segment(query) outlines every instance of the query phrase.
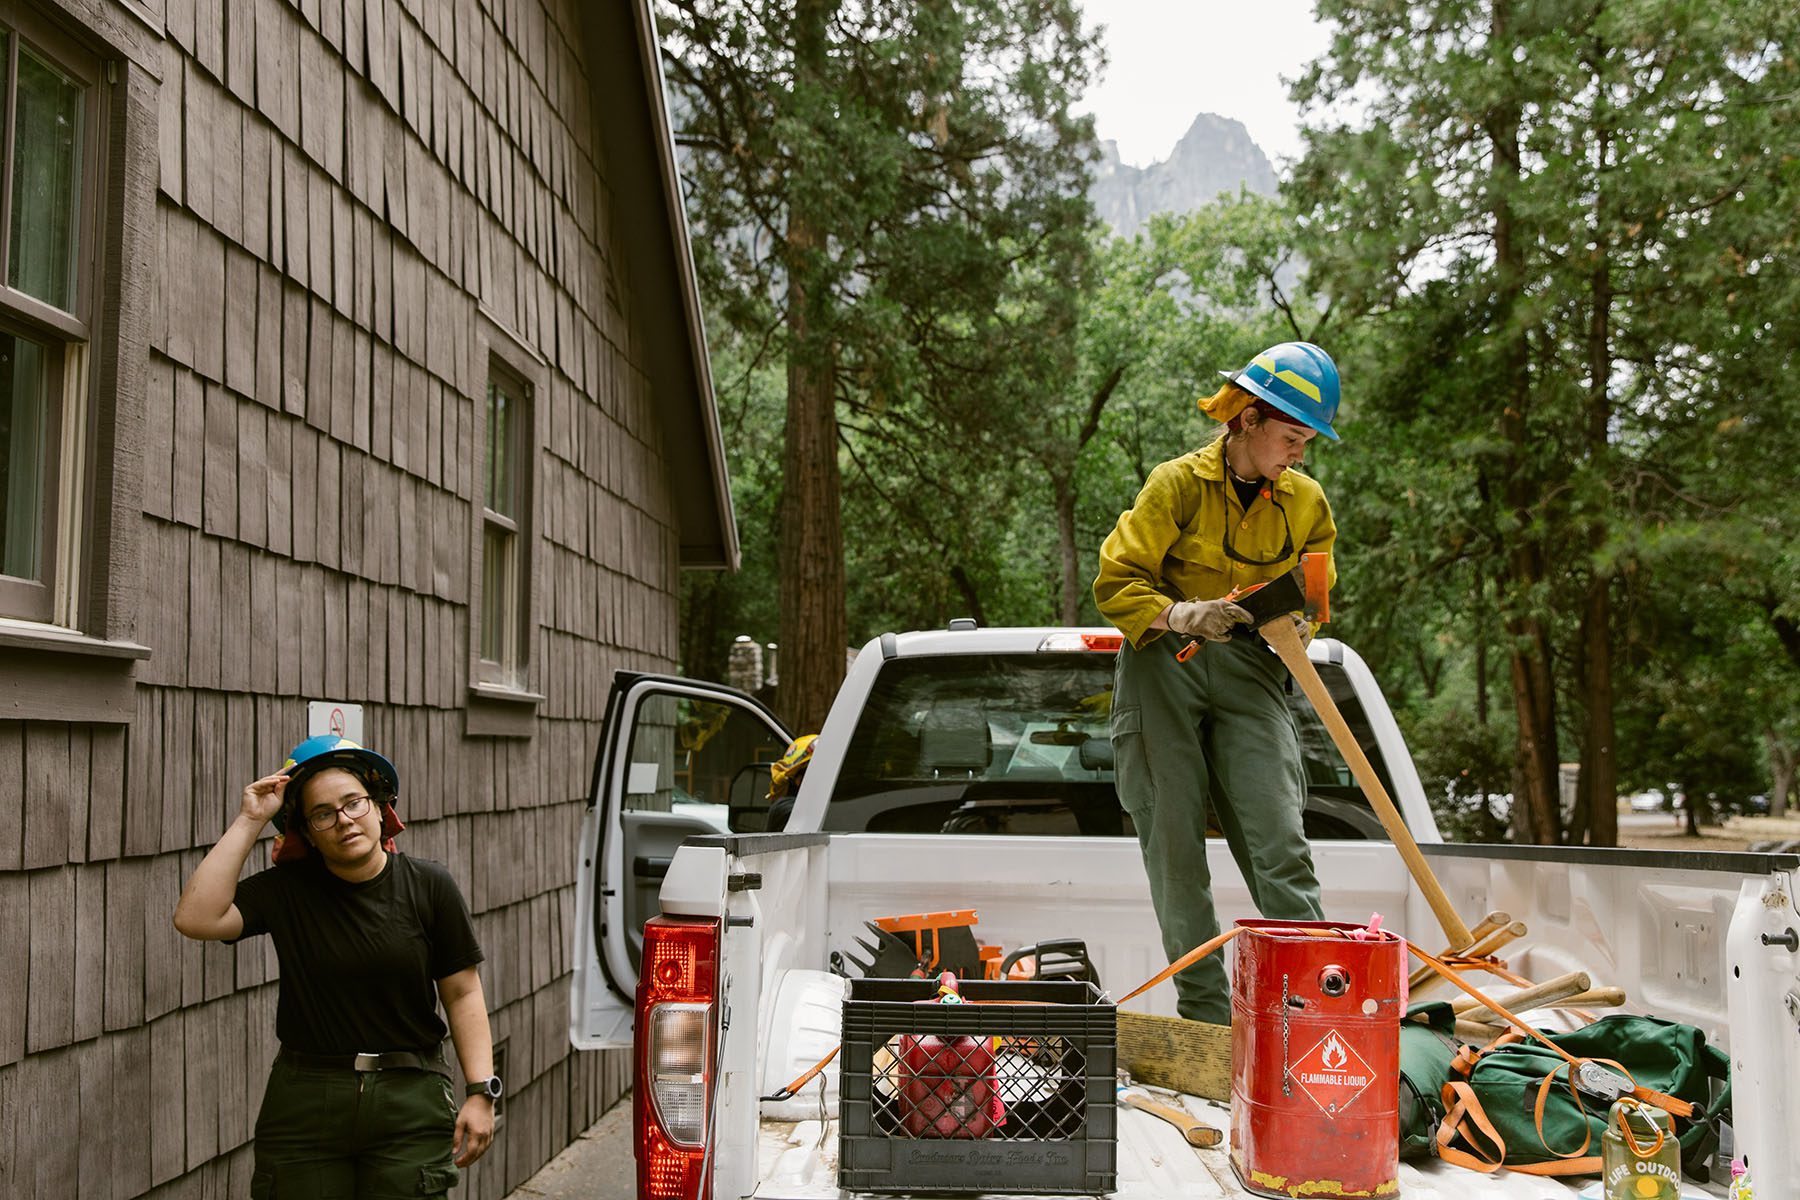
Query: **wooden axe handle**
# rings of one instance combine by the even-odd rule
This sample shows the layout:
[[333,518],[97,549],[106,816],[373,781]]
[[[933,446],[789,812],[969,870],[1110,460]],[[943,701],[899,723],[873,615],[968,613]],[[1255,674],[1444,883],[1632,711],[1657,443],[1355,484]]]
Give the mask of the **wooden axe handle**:
[[[1503,996],[1495,996],[1495,1003],[1514,1014],[1548,1006],[1554,1002],[1588,991],[1593,984],[1588,972],[1578,971],[1565,974]],[[1491,1022],[1497,1019],[1497,1013],[1470,997],[1465,996],[1451,1002],[1459,1018],[1475,1021]]]
[[[1528,928],[1524,922],[1514,921],[1509,925],[1491,930],[1477,939],[1476,943],[1465,953],[1471,958],[1483,958],[1497,955],[1499,950],[1527,934]],[[1419,990],[1441,979],[1434,967],[1427,965],[1416,971],[1409,982],[1412,990]]]
[[1157,1116],[1181,1130],[1185,1139],[1191,1145],[1202,1149],[1219,1145],[1222,1140],[1222,1133],[1219,1129],[1205,1124],[1184,1111],[1152,1100],[1139,1093],[1122,1090],[1119,1094],[1119,1103]]
[[1318,674],[1308,658],[1290,614],[1284,614],[1259,628],[1263,638],[1273,647],[1299,683],[1355,777],[1433,911],[1450,946],[1469,946],[1473,939],[1426,860]]
[[[1487,913],[1478,924],[1470,930],[1471,939],[1478,941],[1497,929],[1505,927],[1512,923],[1512,917],[1504,911],[1495,911]],[[1470,950],[1471,946],[1447,947],[1438,957],[1443,958]]]

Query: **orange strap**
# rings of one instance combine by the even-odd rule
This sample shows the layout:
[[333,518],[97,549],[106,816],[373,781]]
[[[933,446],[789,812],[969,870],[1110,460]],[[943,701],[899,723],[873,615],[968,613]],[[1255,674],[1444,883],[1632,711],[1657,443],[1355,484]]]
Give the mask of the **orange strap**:
[[[1445,1084],[1441,1098],[1447,1106],[1447,1112],[1436,1133],[1437,1155],[1448,1162],[1484,1173],[1492,1173],[1505,1166],[1505,1142],[1489,1119],[1470,1086],[1464,1082],[1450,1081]],[[1495,1158],[1478,1157],[1453,1147],[1450,1143],[1458,1133],[1480,1154],[1485,1153],[1476,1133],[1480,1134],[1495,1151]],[[1474,1131],[1465,1128],[1473,1123]]]
[[[1603,1168],[1600,1156],[1584,1154],[1592,1134],[1572,1156],[1545,1147],[1558,1157],[1556,1161],[1507,1166],[1505,1142],[1485,1112],[1471,1085],[1465,1082],[1451,1081],[1445,1085],[1442,1099],[1449,1108],[1436,1136],[1438,1156],[1448,1163],[1487,1174],[1504,1169],[1515,1173],[1543,1176],[1596,1174]],[[1458,1134],[1476,1150],[1473,1154],[1463,1151],[1450,1143]],[[1543,1098],[1541,1091],[1537,1111],[1538,1130],[1541,1138]],[[1487,1158],[1483,1140],[1494,1149],[1494,1157]]]
[[779,1090],[774,1096],[760,1098],[764,1100],[784,1100],[790,1098],[821,1072],[837,1055],[841,1049],[841,1044],[834,1048],[822,1059],[797,1078]]
[[[1582,1062],[1496,1002],[1469,984],[1459,975],[1434,956],[1419,949],[1417,945],[1407,941],[1409,951],[1435,969],[1453,984],[1504,1019],[1522,1035],[1538,1041],[1553,1051],[1568,1063],[1571,1071],[1570,1086],[1574,1087],[1573,1072]],[[1692,1117],[1694,1107],[1692,1103],[1632,1083],[1634,1088],[1630,1094],[1639,1100],[1685,1119]],[[1502,1043],[1496,1040],[1495,1047]]]
[[1183,955],[1168,967],[1137,987],[1116,1003],[1122,1005],[1214,952],[1238,935],[1243,927],[1236,927],[1211,939]]

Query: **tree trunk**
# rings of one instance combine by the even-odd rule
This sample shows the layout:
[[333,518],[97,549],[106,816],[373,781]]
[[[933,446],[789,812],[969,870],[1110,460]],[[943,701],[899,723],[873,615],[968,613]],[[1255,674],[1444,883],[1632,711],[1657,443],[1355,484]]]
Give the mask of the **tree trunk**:
[[[1495,249],[1497,324],[1501,331],[1506,378],[1505,407],[1499,424],[1508,449],[1504,496],[1517,521],[1508,556],[1516,597],[1506,624],[1512,639],[1511,670],[1518,730],[1518,774],[1524,793],[1515,795],[1515,834],[1536,843],[1555,844],[1562,839],[1554,690],[1548,636],[1541,619],[1527,607],[1544,577],[1541,551],[1532,530],[1531,507],[1541,495],[1540,481],[1532,478],[1526,418],[1531,403],[1530,352],[1523,316],[1525,248],[1509,201],[1521,178],[1521,105],[1516,96],[1507,93],[1487,113],[1487,125],[1494,149],[1493,232]],[[1512,0],[1496,0],[1492,6],[1490,44],[1499,61],[1510,62]]]
[[1800,747],[1784,739],[1772,728],[1765,728],[1764,734],[1769,756],[1772,781],[1769,815],[1774,818],[1784,818],[1786,814],[1797,771],[1800,766]]
[[1072,626],[1079,623],[1082,592],[1075,524],[1078,493],[1075,483],[1082,452],[1098,433],[1102,413],[1127,371],[1124,363],[1114,365],[1089,398],[1088,411],[1066,461],[1053,458],[1045,463],[1052,482],[1058,527],[1058,546],[1060,559],[1059,616],[1061,625]]
[[968,608],[967,615],[976,621],[979,626],[986,627],[989,623],[978,591],[972,579],[962,565],[958,564],[950,569],[950,578],[957,588]]
[[845,673],[848,642],[834,374],[828,346],[814,344],[802,304],[796,302],[801,285],[796,281],[790,287],[788,390],[782,486],[780,505],[780,705],[792,728],[798,732],[817,732]]
[[1076,490],[1072,479],[1060,474],[1053,477],[1053,481],[1060,562],[1060,590],[1059,623],[1065,627],[1079,624],[1081,592],[1075,524]]
[[[784,257],[787,271],[787,407],[780,506],[780,707],[795,733],[818,732],[844,676],[848,649],[838,432],[835,409],[835,357],[828,318],[830,301],[824,271],[825,234],[804,202],[810,188],[792,186]],[[795,90],[816,86],[824,71],[826,25],[832,5],[826,0],[802,0],[797,14]],[[833,165],[820,163],[815,168],[830,171]]]
[[1485,591],[1485,576],[1478,574],[1476,581],[1476,606],[1474,620],[1476,637],[1475,652],[1475,715],[1477,725],[1484,728],[1489,724],[1488,669],[1488,649],[1486,636]]
[[1523,795],[1515,795],[1515,810],[1522,814],[1514,827],[1523,839],[1537,844],[1558,844],[1561,840],[1561,803],[1553,692],[1548,664],[1549,648],[1540,622],[1531,619],[1513,622],[1515,637],[1530,638],[1527,649],[1515,649],[1511,655],[1511,671],[1518,727],[1517,774]]
[[1609,582],[1598,575],[1590,581],[1581,632],[1585,646],[1587,715],[1579,787],[1588,814],[1588,844],[1599,846],[1618,845],[1617,800],[1617,778],[1610,622],[1611,614]]
[[682,595],[680,673],[689,678],[718,681],[724,679],[725,641],[720,628],[721,589],[718,583],[723,576],[718,573],[698,574],[690,571],[684,580]]
[[[1588,814],[1588,844],[1600,846],[1617,846],[1617,773],[1613,687],[1610,578],[1602,572],[1601,561],[1608,532],[1604,509],[1590,518],[1590,570],[1582,626],[1586,717],[1578,790]],[[1609,433],[1612,413],[1609,384],[1613,366],[1610,351],[1610,310],[1614,292],[1610,275],[1610,241],[1604,191],[1595,189],[1596,241],[1587,352],[1589,379],[1585,437],[1590,466],[1610,484]],[[1604,172],[1610,144],[1610,131],[1602,127],[1596,138],[1596,175]]]
[[[1475,633],[1475,717],[1478,728],[1484,732],[1489,724],[1487,632],[1486,617],[1486,577],[1478,567],[1475,577],[1475,601],[1472,618],[1472,623]],[[1483,764],[1474,783],[1482,799],[1482,805],[1490,811],[1489,800],[1493,787],[1498,781],[1487,779],[1485,765],[1487,758],[1485,753],[1480,757]]]

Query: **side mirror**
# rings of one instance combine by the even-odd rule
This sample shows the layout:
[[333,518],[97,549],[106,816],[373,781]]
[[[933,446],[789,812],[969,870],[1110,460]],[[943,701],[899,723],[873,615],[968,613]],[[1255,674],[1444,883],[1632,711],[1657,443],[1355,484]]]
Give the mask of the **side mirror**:
[[765,831],[769,804],[766,797],[770,781],[768,763],[750,763],[738,768],[729,786],[727,822],[732,832],[760,832]]

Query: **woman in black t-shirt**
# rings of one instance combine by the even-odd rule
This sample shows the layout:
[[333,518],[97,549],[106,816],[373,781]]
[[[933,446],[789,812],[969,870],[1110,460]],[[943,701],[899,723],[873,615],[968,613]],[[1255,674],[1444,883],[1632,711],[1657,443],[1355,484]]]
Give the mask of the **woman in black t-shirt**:
[[[246,786],[236,818],[190,878],[175,912],[175,926],[189,938],[229,941],[268,932],[281,965],[277,1025],[281,1048],[271,1072],[256,1126],[253,1197],[295,1187],[299,1194],[440,1196],[491,1145],[499,1086],[493,1072],[491,1031],[478,971],[482,956],[462,894],[444,866],[395,851],[397,774],[385,757],[329,734],[297,746],[282,770]],[[278,828],[273,867],[237,881],[251,848],[271,819]],[[461,1104],[453,1098],[441,1044],[447,1027],[436,1011],[441,1000],[464,1077],[471,1081]]]

